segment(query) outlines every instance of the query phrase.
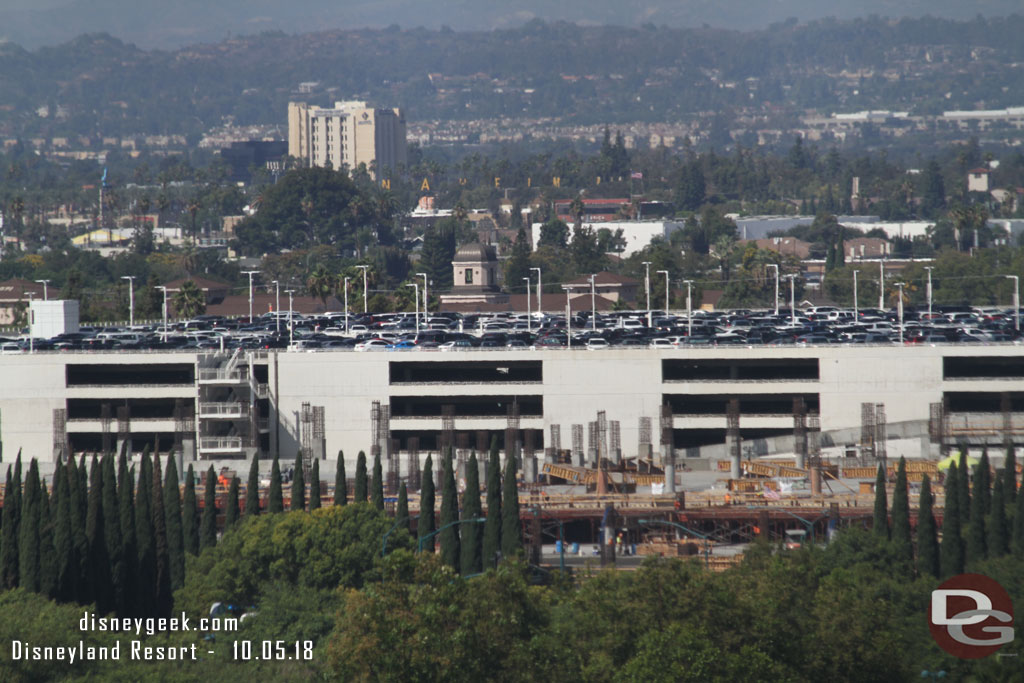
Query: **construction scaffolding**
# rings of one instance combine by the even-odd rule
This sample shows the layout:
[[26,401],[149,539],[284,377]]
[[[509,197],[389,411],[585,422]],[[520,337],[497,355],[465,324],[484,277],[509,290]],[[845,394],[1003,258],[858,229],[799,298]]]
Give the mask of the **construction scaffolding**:
[[576,466],[583,466],[584,455],[583,424],[572,424],[572,464]]
[[513,400],[507,407],[507,420],[505,434],[505,448],[506,458],[511,457],[516,457],[517,470],[521,464],[518,458],[520,450],[520,408],[517,400]]
[[559,424],[552,424],[550,427],[550,445],[549,447],[554,449],[556,453],[560,451],[562,447],[561,444],[561,429]]
[[113,416],[112,405],[108,402],[104,402],[101,406],[101,419],[102,449],[103,453],[108,453],[112,452],[111,431]]
[[877,460],[881,460],[883,464],[887,466],[887,451],[886,447],[887,437],[887,422],[884,403],[877,403],[875,410],[875,456]]
[[53,442],[54,462],[62,462],[69,456],[67,445],[67,430],[66,426],[67,418],[67,412],[65,408],[53,409]]
[[612,460],[616,465],[621,462],[622,458],[620,421],[614,420],[609,422],[610,434],[610,456]]
[[420,442],[419,437],[412,436],[408,438],[407,446],[408,448],[406,472],[407,484],[407,488],[412,491],[419,491],[421,487],[421,474],[419,458],[419,452]]
[[861,426],[860,453],[862,464],[868,464],[875,459],[875,444],[876,438],[875,421],[876,417],[875,410],[875,404],[864,401],[861,405]]
[[652,421],[650,417],[639,417],[638,457],[650,457],[652,449]]
[[806,403],[802,397],[793,398],[794,442],[794,452],[796,457],[795,467],[802,469],[807,466],[808,442],[806,424],[807,414]]
[[442,428],[439,446],[440,452],[444,452],[447,448],[454,448],[455,444],[454,435],[454,417],[455,409],[453,404],[444,404],[442,407]]

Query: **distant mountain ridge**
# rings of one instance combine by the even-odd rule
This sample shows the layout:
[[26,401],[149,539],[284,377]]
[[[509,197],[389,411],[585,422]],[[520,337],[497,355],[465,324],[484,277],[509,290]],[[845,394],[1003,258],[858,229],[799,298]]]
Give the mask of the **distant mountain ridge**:
[[0,37],[30,49],[65,42],[83,33],[105,32],[144,48],[171,49],[191,44],[218,42],[231,35],[249,35],[273,29],[293,33],[331,29],[382,28],[396,23],[405,29],[420,26],[431,29],[482,30],[516,27],[538,17],[546,21],[569,21],[585,25],[696,27],[704,25],[740,30],[758,29],[794,17],[803,22],[831,16],[842,19],[875,15],[897,18],[929,16],[963,20],[979,15],[990,17],[1024,12],[1020,0],[860,0],[856,2],[841,0],[565,0],[555,3],[545,0],[384,0],[293,0],[285,4],[272,0],[34,0],[7,0],[0,12]]

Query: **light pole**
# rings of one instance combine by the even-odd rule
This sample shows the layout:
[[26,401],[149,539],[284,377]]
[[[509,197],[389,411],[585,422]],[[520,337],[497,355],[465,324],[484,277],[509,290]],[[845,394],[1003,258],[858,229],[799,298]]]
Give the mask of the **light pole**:
[[416,275],[421,277],[424,279],[423,298],[423,311],[424,327],[427,326],[429,304],[428,291],[428,277],[426,273],[417,273]]
[[596,286],[595,282],[596,274],[593,274],[588,278],[591,286],[592,315],[592,331],[596,331]]
[[667,316],[669,312],[669,298],[670,290],[669,292],[670,285],[669,270],[660,270],[656,272],[659,274],[663,274],[665,278],[665,312]]
[[687,287],[687,334],[688,338],[692,338],[692,286],[693,280],[684,280],[683,282]]
[[541,267],[531,267],[530,271],[536,271],[538,276],[537,289],[537,296],[538,304],[537,308],[539,316],[543,318],[542,291],[542,282]]
[[933,305],[932,273],[933,267],[923,267],[927,272],[927,294],[928,316],[929,324],[932,321]]
[[879,310],[885,310],[884,305],[884,261],[880,260],[879,263],[880,267],[879,296],[879,302],[878,306]]
[[645,269],[645,287],[647,310],[647,327],[652,328],[652,317],[650,299],[650,268],[651,262],[643,262]]
[[415,316],[416,334],[418,335],[420,330],[419,311],[419,287],[418,283],[407,283],[406,286],[415,288]]
[[345,334],[348,335],[349,331],[349,316],[348,293],[348,283],[350,279],[349,275],[343,278],[344,301],[345,323]]
[[855,269],[851,272],[853,272],[853,294],[854,312],[855,316],[854,320],[856,323],[859,319],[858,300],[857,278],[859,271]]
[[275,287],[275,332],[277,336],[279,336],[280,330],[280,297],[279,280],[273,280],[272,283]]
[[366,265],[357,265],[356,268],[361,269],[363,278],[363,287],[364,309],[364,314],[368,312],[367,279],[367,271],[370,266]]
[[1015,328],[1018,333],[1020,332],[1020,312],[1019,289],[1019,276],[1015,275],[1007,275],[1003,277],[1014,280],[1014,304],[1015,324]]
[[571,307],[570,294],[573,288],[571,285],[562,285],[562,287],[566,293],[566,324],[567,346],[567,350],[571,350]]
[[531,300],[530,291],[531,281],[529,277],[523,277],[523,279],[526,284],[526,292],[527,314],[528,314],[527,321],[527,332],[532,334],[531,323]]
[[127,280],[129,283],[129,298],[130,320],[130,326],[134,327],[134,280],[135,276],[121,276],[121,279]]
[[254,270],[252,271],[243,271],[243,274],[248,275],[249,279],[249,324],[253,324],[253,276],[261,271]]
[[285,291],[289,297],[289,319],[288,323],[289,331],[289,347],[293,344],[293,294],[295,291],[294,289],[290,289]]
[[157,286],[154,288],[161,290],[163,294],[162,315],[163,320],[162,333],[162,340],[165,344],[167,340],[168,311],[167,290],[166,286]]
[[775,289],[774,308],[774,314],[777,318],[779,314],[779,279],[780,273],[778,264],[767,264],[765,268],[773,268],[774,270]]
[[899,326],[899,342],[902,346],[904,338],[903,311],[903,288],[906,283],[900,282],[894,283],[898,288],[898,299],[897,303]]
[[795,282],[796,274],[790,274],[784,277],[790,280],[791,290],[791,327],[796,328],[795,298]]
[[46,279],[44,280],[35,280],[36,283],[42,283],[44,290],[43,295],[44,293],[44,301],[48,300],[48,284],[51,280]]

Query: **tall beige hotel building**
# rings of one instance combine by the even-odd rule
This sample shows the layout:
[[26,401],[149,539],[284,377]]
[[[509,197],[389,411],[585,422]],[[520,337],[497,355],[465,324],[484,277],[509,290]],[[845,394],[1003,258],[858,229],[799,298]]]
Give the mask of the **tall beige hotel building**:
[[305,160],[310,166],[354,169],[363,164],[378,177],[386,169],[392,169],[407,162],[406,125],[401,109],[378,108],[368,107],[365,101],[342,101],[329,108],[311,106],[304,102],[290,102],[288,106],[288,155]]

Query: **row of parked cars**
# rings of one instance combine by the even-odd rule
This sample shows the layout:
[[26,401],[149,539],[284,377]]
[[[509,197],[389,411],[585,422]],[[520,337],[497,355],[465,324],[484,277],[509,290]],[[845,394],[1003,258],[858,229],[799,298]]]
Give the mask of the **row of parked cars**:
[[902,326],[896,310],[850,309],[824,306],[779,312],[759,310],[695,311],[690,315],[640,311],[593,314],[580,312],[567,321],[564,315],[507,313],[462,315],[451,313],[433,313],[423,316],[401,313],[379,315],[332,313],[314,316],[282,312],[250,320],[207,316],[161,325],[82,327],[78,332],[47,339],[30,339],[26,336],[0,339],[0,354],[37,351],[148,350],[289,349],[294,350],[414,351],[421,350],[559,348],[569,346],[591,349],[618,347],[676,348],[686,346],[816,344],[891,344],[988,343],[1020,342],[1014,310],[954,308],[903,311]]

